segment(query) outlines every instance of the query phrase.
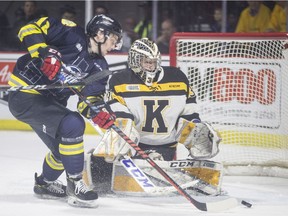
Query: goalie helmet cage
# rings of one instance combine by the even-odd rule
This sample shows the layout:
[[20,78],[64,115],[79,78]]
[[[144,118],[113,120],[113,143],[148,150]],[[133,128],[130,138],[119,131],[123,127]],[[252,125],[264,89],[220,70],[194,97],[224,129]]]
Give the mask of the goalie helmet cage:
[[220,146],[220,152],[214,159],[222,162],[228,175],[260,175],[288,177],[288,48],[288,40],[287,33],[256,33],[246,34],[224,33],[180,33],[176,32],[170,42],[170,64],[181,69],[186,74],[193,89],[197,96],[197,102],[199,106],[199,112],[202,120],[210,123],[220,132],[222,139]]

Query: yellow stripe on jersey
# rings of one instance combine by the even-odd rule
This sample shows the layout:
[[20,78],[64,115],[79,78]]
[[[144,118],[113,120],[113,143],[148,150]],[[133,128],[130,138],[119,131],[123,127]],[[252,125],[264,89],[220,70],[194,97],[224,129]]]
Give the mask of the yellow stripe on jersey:
[[60,154],[65,155],[75,155],[84,153],[84,146],[82,141],[81,143],[75,144],[60,144],[59,146],[59,150]]
[[[78,103],[77,108],[78,112],[82,114],[85,109],[89,107],[88,106],[83,100],[82,102]],[[86,115],[84,116],[88,118],[88,115]]]
[[86,97],[93,105],[95,103],[103,100],[103,95],[99,95],[95,96],[90,96]]
[[46,162],[52,169],[57,170],[64,170],[64,167],[62,163],[56,160],[55,159],[53,156],[54,155],[50,152],[46,155],[45,160]]
[[123,105],[127,106],[125,100],[124,101],[123,97],[120,96],[113,93],[111,95],[113,99],[117,100],[117,101]]
[[47,47],[47,44],[45,43],[37,43],[39,44],[35,44],[27,48],[32,58],[36,57],[40,57],[39,56],[38,48],[41,47]]
[[[83,115],[87,118],[90,118],[91,116],[91,111],[88,105],[83,101],[81,102],[79,102],[77,106],[77,110]],[[99,101],[102,101],[103,100],[103,96],[101,95],[99,96],[88,96],[87,99],[88,100],[93,104]]]
[[42,33],[41,29],[37,27],[38,26],[32,24],[28,24],[28,25],[23,26],[20,30],[18,34],[18,37],[22,43],[24,39],[27,36],[35,34],[42,34]]
[[172,82],[168,83],[162,83],[164,84],[155,83],[150,87],[147,86],[143,84],[125,84],[119,85],[114,87],[116,92],[118,93],[131,92],[151,92],[156,91],[160,92],[169,91],[178,91],[182,90],[186,92],[187,92],[187,86],[185,83],[181,82]]
[[77,26],[77,24],[72,21],[65,19],[61,19],[61,23],[66,26],[73,27]]
[[[24,26],[21,28],[18,34],[18,36],[21,42],[23,42],[24,38],[31,35],[39,34],[43,34],[43,33],[47,35],[50,24],[48,21],[43,25],[44,21],[45,21],[49,18],[47,17],[43,17],[36,21],[35,24],[32,23]],[[27,47],[28,50],[32,58],[33,57],[38,57],[39,55],[38,51],[37,51],[39,47],[45,47],[48,45],[45,43],[37,43],[39,44],[34,44],[31,46]]]
[[42,25],[44,21],[45,21],[49,18],[47,17],[43,17],[41,18],[38,20],[37,20],[36,24],[39,26],[41,26],[41,28],[43,32],[43,33],[47,35],[48,33],[48,29],[50,28],[50,24],[48,20],[44,25]]
[[[28,84],[19,78],[17,77],[13,74],[12,73],[8,82],[9,85],[13,87],[18,86],[28,86]],[[24,92],[34,94],[41,94],[37,91],[32,89],[30,90],[21,90],[21,92]]]

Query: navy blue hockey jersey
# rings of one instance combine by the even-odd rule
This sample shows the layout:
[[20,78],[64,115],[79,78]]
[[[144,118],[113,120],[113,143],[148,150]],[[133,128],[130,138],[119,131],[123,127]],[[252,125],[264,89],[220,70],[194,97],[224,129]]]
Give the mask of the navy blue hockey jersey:
[[[88,52],[88,39],[83,28],[78,26],[73,22],[63,19],[60,21],[50,17],[44,17],[31,22],[20,29],[18,36],[21,42],[25,44],[29,53],[23,56],[18,59],[12,75],[9,82],[9,85],[14,86],[20,85],[24,86],[29,85],[37,85],[50,84],[61,81],[57,78],[51,81],[40,71],[41,64],[41,60],[37,51],[39,47],[54,46],[58,49],[62,56],[63,63],[68,66],[71,65],[75,66],[79,69],[80,73],[87,73],[89,74],[101,72],[101,70],[108,69],[108,64],[104,57],[96,55],[92,57]],[[54,90],[44,90],[39,91],[31,90],[23,90],[24,92],[38,94],[55,97],[55,99],[67,101],[69,96],[73,94],[69,89],[56,89]],[[94,83],[83,90],[83,94],[86,96],[102,94],[105,90],[106,79]]]

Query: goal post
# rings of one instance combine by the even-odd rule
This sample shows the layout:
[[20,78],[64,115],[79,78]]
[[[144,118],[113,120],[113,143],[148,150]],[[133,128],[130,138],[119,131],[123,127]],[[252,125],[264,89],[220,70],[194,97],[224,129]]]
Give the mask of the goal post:
[[170,65],[180,68],[187,76],[191,85],[197,96],[197,102],[199,106],[199,112],[202,120],[209,122],[220,132],[223,140],[220,147],[220,152],[216,159],[222,161],[224,166],[229,171],[231,167],[241,169],[241,173],[263,175],[284,176],[288,178],[288,37],[286,33],[256,33],[246,34],[224,33],[180,33],[176,32],[170,42]]

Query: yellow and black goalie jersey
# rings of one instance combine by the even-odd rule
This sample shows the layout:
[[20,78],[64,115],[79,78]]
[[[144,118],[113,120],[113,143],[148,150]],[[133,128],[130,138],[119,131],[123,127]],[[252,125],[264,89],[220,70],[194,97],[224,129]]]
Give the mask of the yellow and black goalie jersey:
[[136,128],[140,134],[140,143],[151,145],[161,145],[173,143],[177,143],[175,139],[177,122],[180,117],[182,117],[190,121],[194,119],[199,119],[199,115],[196,110],[196,97],[189,85],[188,79],[184,73],[178,69],[173,67],[163,67],[163,69],[156,78],[158,80],[150,87],[146,86],[140,78],[130,69],[125,70],[118,73],[113,74],[109,81],[109,88],[112,100],[109,103],[112,110],[118,118],[131,118],[135,123]]

